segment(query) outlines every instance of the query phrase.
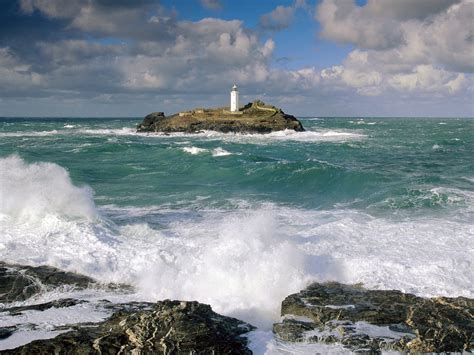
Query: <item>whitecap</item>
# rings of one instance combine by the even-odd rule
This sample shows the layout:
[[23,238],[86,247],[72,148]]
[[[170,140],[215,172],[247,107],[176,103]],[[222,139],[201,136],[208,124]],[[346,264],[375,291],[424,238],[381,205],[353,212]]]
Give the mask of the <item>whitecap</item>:
[[[278,321],[282,298],[304,288],[309,282],[331,280],[349,283],[363,282],[367,288],[396,289],[424,296],[474,296],[471,285],[474,278],[471,250],[474,245],[473,225],[463,220],[451,220],[445,216],[402,219],[375,217],[363,212],[344,208],[322,211],[293,208],[268,203],[257,206],[253,203],[242,204],[242,208],[189,211],[188,206],[181,210],[158,206],[138,207],[109,207],[98,210],[94,204],[90,189],[75,186],[64,168],[52,163],[28,164],[15,157],[1,159],[1,199],[7,201],[0,212],[0,260],[13,263],[46,264],[70,271],[79,272],[106,282],[120,282],[134,285],[137,289],[136,298],[141,300],[174,299],[191,299],[210,304],[217,312],[243,319],[265,329],[270,329],[273,322]],[[111,220],[115,216],[125,224],[117,227]],[[433,193],[447,192],[436,187]]]
[[207,152],[208,150],[206,149],[193,146],[191,147],[186,147],[180,148],[185,152],[194,155],[195,155]]
[[115,129],[77,129],[74,133],[86,134],[87,135],[109,135],[120,136],[139,135],[143,135],[143,133],[137,133],[135,128],[125,127],[121,127],[123,128]]
[[41,137],[53,135],[57,135],[61,132],[57,130],[50,130],[48,131],[26,131],[6,132],[0,132],[0,136],[7,137]]
[[[357,140],[366,139],[366,135],[358,132],[348,131],[325,130],[315,131],[308,130],[301,132],[287,129],[264,134],[236,133],[225,133],[213,131],[203,131],[199,133],[184,133],[180,132],[174,133],[152,133],[148,135],[152,137],[168,139],[173,139],[177,137],[181,137],[210,140],[219,140],[242,143],[264,144],[276,141],[280,141],[315,142],[339,142],[351,140]],[[143,135],[143,133],[136,133],[139,135]]]
[[212,150],[212,156],[214,157],[218,157],[231,155],[234,154],[227,151],[220,147],[218,147]]

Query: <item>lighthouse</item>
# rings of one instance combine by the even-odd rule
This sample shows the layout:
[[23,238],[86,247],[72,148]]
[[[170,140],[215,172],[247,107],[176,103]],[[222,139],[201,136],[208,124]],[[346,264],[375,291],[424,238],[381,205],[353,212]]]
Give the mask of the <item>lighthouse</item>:
[[238,112],[239,110],[239,92],[237,86],[234,84],[230,93],[230,111],[233,112]]

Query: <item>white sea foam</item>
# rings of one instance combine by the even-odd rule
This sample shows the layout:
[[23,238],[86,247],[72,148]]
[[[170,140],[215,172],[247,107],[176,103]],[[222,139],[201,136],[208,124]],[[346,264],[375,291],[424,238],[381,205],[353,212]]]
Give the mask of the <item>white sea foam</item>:
[[6,132],[0,132],[0,137],[40,137],[56,135],[62,131],[54,130],[50,130],[48,131],[26,131]]
[[280,354],[283,355],[290,355],[288,354],[296,355],[319,354],[354,354],[347,350],[343,345],[338,343],[329,345],[321,343],[294,342],[292,343],[286,342],[275,339],[272,331],[259,330],[255,330],[246,335],[249,340],[249,347],[255,354],[274,355]]
[[119,136],[131,136],[140,135],[145,136],[145,134],[136,132],[136,129],[128,127],[124,127],[115,129],[109,129],[105,128],[101,129],[77,128],[79,126],[67,124],[63,126],[63,129],[56,130],[42,131],[27,131],[5,132],[0,132],[0,136],[7,137],[41,137],[45,136],[68,135],[96,135],[100,136],[104,135]]
[[125,127],[121,127],[123,128],[113,129],[77,129],[74,133],[84,134],[89,135],[107,135],[120,136],[139,135],[142,133],[137,133],[135,128]]
[[185,152],[190,154],[195,155],[207,152],[208,150],[206,149],[193,146],[191,147],[184,147],[181,149]]
[[212,150],[212,156],[217,157],[232,155],[233,153],[227,151],[220,147],[218,147]]
[[44,339],[51,339],[62,333],[69,331],[68,329],[58,330],[54,331],[50,329],[39,329],[21,328],[16,330],[13,334],[5,339],[0,340],[0,350],[14,349],[18,347],[29,343],[35,340]]
[[357,139],[362,139],[366,137],[365,135],[356,132],[336,131],[332,130],[310,131],[298,132],[290,130],[284,130],[270,133],[267,135],[263,136],[263,138],[268,138],[278,140],[283,140],[305,142],[333,141],[343,141]]
[[232,155],[235,153],[232,153],[220,147],[210,150],[208,149],[192,146],[190,147],[184,147],[180,149],[184,151],[185,152],[194,155],[202,154],[203,153],[207,153],[211,152],[212,156],[215,157],[219,157]]
[[65,129],[45,131],[28,131],[6,132],[0,132],[0,137],[36,137],[60,135],[75,135],[110,136],[129,136],[150,137],[160,139],[174,139],[178,137],[183,137],[208,140],[219,140],[243,143],[252,143],[256,144],[269,143],[276,141],[318,142],[332,141],[336,142],[352,140],[358,140],[366,138],[366,135],[358,132],[325,130],[297,132],[293,130],[286,130],[273,132],[265,134],[224,133],[213,131],[204,131],[200,133],[157,133],[153,132],[145,133],[138,133],[135,128],[128,127],[116,128],[77,128],[66,125]]
[[[256,144],[263,143],[270,143],[274,141],[289,141],[308,142],[335,141],[335,142],[351,140],[359,140],[368,137],[360,132],[346,131],[323,130],[313,131],[307,131],[299,132],[287,129],[287,130],[278,131],[265,134],[224,133],[213,131],[203,131],[200,133],[173,133],[169,134],[157,133],[151,133],[147,136],[168,139],[172,139],[178,137],[189,137],[207,140],[218,140],[242,143],[252,143]],[[143,135],[143,133],[136,133],[139,135]]]
[[12,315],[7,312],[0,312],[0,327],[5,327],[16,326],[17,330],[9,337],[0,341],[0,350],[11,349],[18,347],[38,339],[51,339],[69,329],[54,330],[57,328],[55,327],[72,325],[80,323],[94,323],[102,321],[111,315],[112,311],[99,308],[94,303],[81,303],[74,306],[61,308],[53,307],[42,311],[32,310],[24,311],[19,314]]
[[[65,170],[58,165],[49,163],[27,164],[17,157],[1,158],[0,260],[17,263],[47,264],[71,271],[80,272],[103,281],[124,282],[137,286],[136,298],[151,301],[167,298],[195,300],[211,304],[216,311],[243,319],[267,329],[279,318],[279,307],[284,297],[303,288],[311,281],[333,280],[350,283],[363,282],[367,287],[379,289],[397,289],[425,296],[474,296],[472,253],[474,246],[474,231],[471,223],[440,217],[411,218],[401,220],[394,218],[375,218],[363,212],[340,209],[325,211],[306,210],[267,204],[257,208],[244,205],[233,210],[201,210],[192,213],[156,207],[115,208],[111,206],[98,210],[93,204],[90,190],[74,186]],[[119,216],[122,221],[128,216],[135,221],[120,227],[100,216]],[[156,223],[137,222],[141,215],[156,219]],[[159,230],[151,225],[161,225]],[[267,345],[277,348],[279,344]]]

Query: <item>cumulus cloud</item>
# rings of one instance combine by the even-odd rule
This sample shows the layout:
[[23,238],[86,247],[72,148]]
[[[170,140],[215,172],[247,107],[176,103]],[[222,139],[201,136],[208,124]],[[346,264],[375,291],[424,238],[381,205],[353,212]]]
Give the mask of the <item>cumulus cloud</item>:
[[396,46],[402,42],[403,36],[399,22],[388,16],[374,16],[373,12],[369,3],[363,7],[358,6],[352,1],[324,0],[318,7],[316,13],[316,18],[320,23],[322,27],[321,36],[328,39],[345,43],[353,43],[360,47],[365,48],[384,49]]
[[465,78],[464,74],[454,74],[441,69],[437,69],[429,65],[420,65],[415,67],[411,73],[407,74],[398,74],[391,76],[388,80],[389,85],[399,90],[411,92],[417,90],[437,92],[446,91],[453,93],[461,89]]
[[276,31],[284,29],[288,27],[292,24],[294,20],[294,16],[295,8],[292,6],[282,6],[280,5],[270,12],[270,13],[262,15],[260,19],[260,25],[263,29],[268,30]]
[[[274,67],[273,54],[278,43],[270,38],[274,31],[285,30],[294,20],[299,8],[309,9],[305,1],[299,0],[288,6],[277,6],[269,13],[261,15],[258,29],[248,29],[243,21],[208,18],[192,21],[180,19],[177,14],[152,0],[69,0],[16,0],[22,11],[21,15],[49,22],[62,29],[59,35],[50,34],[39,37],[15,37],[0,44],[0,88],[9,95],[29,96],[50,95],[87,98],[95,102],[113,102],[114,98],[132,97],[136,100],[162,95],[163,101],[172,105],[184,105],[181,95],[186,94],[186,102],[202,95],[209,97],[219,92],[227,93],[229,83],[236,82],[245,87],[248,95],[274,98],[289,105],[293,102],[312,102],[315,97],[334,100],[339,97],[367,98],[409,93],[413,98],[424,93],[454,96],[469,89],[472,82],[473,56],[472,0],[431,0],[409,1],[369,0],[365,6],[357,6],[354,1],[324,0],[317,6],[315,18],[321,23],[321,37],[339,42],[350,43],[355,47],[341,63],[321,69],[314,65],[289,70]],[[201,1],[206,8],[219,9],[220,1]]]
[[410,67],[423,64],[432,65],[439,65],[452,70],[463,72],[474,71],[474,30],[472,23],[474,8],[474,2],[470,0],[431,0],[407,1],[369,0],[365,6],[358,6],[352,1],[325,0],[317,8],[316,17],[322,26],[321,36],[335,41],[354,44],[360,49],[368,49],[371,63],[375,61],[379,64],[384,63],[393,67],[406,65]]
[[474,71],[474,51],[473,42],[474,36],[472,23],[474,2],[470,0],[433,0],[409,1],[369,0],[365,6],[358,6],[352,1],[325,0],[317,6],[316,17],[322,26],[320,35],[325,38],[355,45],[356,49],[352,50],[342,64],[321,70],[323,81],[337,87],[352,87],[358,94],[369,96],[395,91],[402,93],[430,93],[442,95],[453,95],[472,84],[472,77],[469,73]]
[[295,14],[296,10],[300,8],[304,9],[309,12],[310,8],[307,4],[305,0],[295,0],[291,6],[285,6],[279,5],[269,13],[264,14],[260,17],[259,24],[261,28],[266,31],[278,31],[283,30],[287,28],[294,22]]

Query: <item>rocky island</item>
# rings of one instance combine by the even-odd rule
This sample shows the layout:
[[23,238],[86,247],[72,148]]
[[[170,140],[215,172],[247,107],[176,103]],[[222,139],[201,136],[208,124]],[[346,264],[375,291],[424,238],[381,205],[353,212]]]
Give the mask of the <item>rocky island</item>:
[[206,109],[200,108],[167,116],[162,112],[155,112],[148,115],[144,118],[143,122],[138,125],[137,132],[156,132],[171,133],[175,132],[194,133],[198,133],[207,130],[216,131],[226,133],[267,133],[284,130],[304,131],[302,124],[296,117],[285,113],[279,108],[266,104],[261,101],[257,100],[244,106],[238,110],[233,111],[226,108],[222,108]]

